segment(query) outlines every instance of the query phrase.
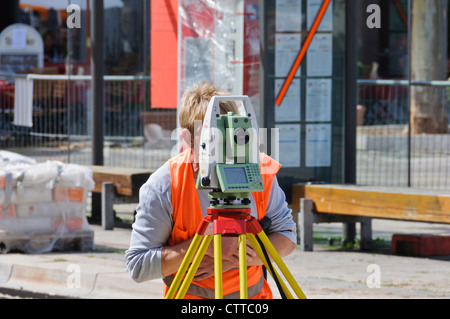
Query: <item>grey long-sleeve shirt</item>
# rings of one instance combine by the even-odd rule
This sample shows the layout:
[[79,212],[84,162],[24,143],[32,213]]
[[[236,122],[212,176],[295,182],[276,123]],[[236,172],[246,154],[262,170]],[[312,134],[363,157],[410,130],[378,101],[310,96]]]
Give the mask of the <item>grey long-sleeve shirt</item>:
[[[130,246],[125,255],[128,271],[132,279],[138,282],[142,282],[162,277],[161,262],[161,255],[162,247],[166,245],[173,229],[171,194],[171,183],[169,163],[167,161],[162,167],[158,169],[140,189],[139,204],[136,210],[136,217],[133,227],[130,242]],[[285,195],[279,186],[276,177],[272,185],[266,212],[266,216],[271,219],[271,225],[269,233],[282,233],[294,243],[297,243],[296,226],[292,218],[291,210],[287,206]],[[208,190],[197,190],[203,215],[206,216],[209,205]],[[251,215],[257,218],[257,210],[251,197]]]

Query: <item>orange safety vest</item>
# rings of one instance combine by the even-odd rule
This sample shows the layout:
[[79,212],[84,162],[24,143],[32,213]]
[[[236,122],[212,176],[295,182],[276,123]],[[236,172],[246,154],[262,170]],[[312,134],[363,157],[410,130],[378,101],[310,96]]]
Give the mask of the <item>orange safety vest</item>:
[[[171,179],[171,195],[173,211],[172,216],[174,225],[168,243],[172,246],[186,241],[194,236],[203,217],[195,183],[193,171],[190,159],[190,149],[169,160]],[[258,220],[263,219],[266,213],[266,209],[272,182],[281,165],[265,154],[261,154],[260,161],[261,172],[265,191],[252,193],[257,210]],[[273,298],[270,288],[263,276],[262,266],[252,266],[248,268],[247,276],[248,294],[249,298],[260,299],[269,299]],[[192,281],[185,298],[192,299],[214,298],[214,278],[212,277],[199,281]],[[223,274],[223,294],[224,298],[239,299],[239,270],[229,270]],[[168,291],[168,288],[173,280],[174,274],[163,279],[164,283],[163,292],[165,297]]]

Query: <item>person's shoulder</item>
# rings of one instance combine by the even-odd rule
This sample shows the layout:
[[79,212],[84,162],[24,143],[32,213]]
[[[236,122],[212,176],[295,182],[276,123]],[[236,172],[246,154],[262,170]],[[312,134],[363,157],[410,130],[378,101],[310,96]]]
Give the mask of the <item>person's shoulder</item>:
[[280,169],[281,168],[281,164],[270,156],[266,154],[261,152],[260,155],[260,166],[261,174],[264,175],[276,175]]
[[167,162],[159,168],[153,173],[152,173],[147,181],[143,186],[143,188],[150,190],[163,192],[170,191],[171,181],[170,174],[170,170],[169,163]]

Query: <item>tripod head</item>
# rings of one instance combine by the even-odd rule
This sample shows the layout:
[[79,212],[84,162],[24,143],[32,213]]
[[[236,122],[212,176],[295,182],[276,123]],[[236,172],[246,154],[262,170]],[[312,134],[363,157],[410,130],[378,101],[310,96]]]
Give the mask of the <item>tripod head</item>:
[[[258,127],[253,107],[248,96],[214,96],[208,106],[203,123],[200,139],[199,156],[199,172],[197,182],[197,189],[211,189],[210,195],[212,207],[228,207],[237,199],[241,199],[241,206],[247,207],[250,202],[250,192],[261,192],[264,188],[260,171]],[[230,112],[226,114],[220,114],[220,101],[243,101],[238,114]],[[220,205],[222,199],[224,204]]]

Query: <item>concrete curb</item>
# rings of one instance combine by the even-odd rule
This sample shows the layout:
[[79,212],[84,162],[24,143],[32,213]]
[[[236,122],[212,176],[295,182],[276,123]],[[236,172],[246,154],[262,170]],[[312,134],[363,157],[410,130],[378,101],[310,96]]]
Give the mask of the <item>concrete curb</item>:
[[10,264],[0,263],[0,287],[10,289],[42,294],[50,296],[58,296],[68,298],[95,299],[114,299],[118,298],[123,299],[135,299],[162,298],[162,284],[161,280],[156,280],[140,284],[133,282],[129,277],[128,273],[124,271],[100,272],[87,270],[85,266],[79,266],[76,264],[61,263],[58,268],[16,264]]

